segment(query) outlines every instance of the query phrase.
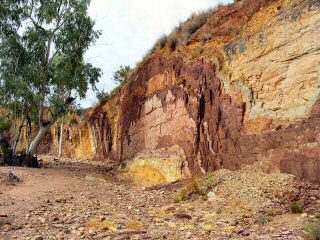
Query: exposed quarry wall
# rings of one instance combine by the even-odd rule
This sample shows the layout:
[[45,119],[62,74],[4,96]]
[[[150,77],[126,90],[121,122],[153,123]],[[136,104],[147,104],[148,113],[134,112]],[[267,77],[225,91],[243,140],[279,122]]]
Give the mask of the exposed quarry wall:
[[[186,45],[180,45],[173,51],[167,48],[155,52],[139,67],[132,77],[130,82],[121,89],[118,96],[88,112],[76,127],[67,128],[65,154],[71,157],[110,160],[122,163],[123,172],[134,179],[156,179],[157,183],[168,182],[222,168],[238,169],[245,165],[262,160],[270,171],[278,170],[296,175],[320,183],[320,131],[319,127],[320,119],[320,4],[319,0],[273,0],[243,0],[222,8],[210,17],[207,23],[191,36],[192,41]],[[202,37],[210,32],[214,38],[208,41],[201,41]],[[52,131],[51,142],[57,139]],[[56,151],[53,146],[49,151]]]

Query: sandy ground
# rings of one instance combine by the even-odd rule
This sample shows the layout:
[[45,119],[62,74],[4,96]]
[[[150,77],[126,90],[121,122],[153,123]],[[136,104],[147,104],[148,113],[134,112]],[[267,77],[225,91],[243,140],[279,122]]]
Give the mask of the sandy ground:
[[[268,175],[251,169],[235,172],[224,170],[216,172],[211,178],[217,180],[207,197],[200,197],[194,196],[185,201],[177,201],[181,186],[188,183],[179,183],[152,188],[145,188],[132,185],[131,183],[117,180],[112,167],[101,163],[77,162],[51,162],[46,164],[40,169],[33,169],[10,167],[0,167],[0,239],[154,239],[304,239],[304,233],[303,228],[311,222],[318,223],[316,216],[320,211],[320,188],[313,184],[304,183],[296,180],[291,176],[283,174]],[[300,201],[304,208],[304,212],[297,214],[290,213],[290,203],[296,199]],[[22,179],[21,183],[7,181],[8,171],[12,171]]]

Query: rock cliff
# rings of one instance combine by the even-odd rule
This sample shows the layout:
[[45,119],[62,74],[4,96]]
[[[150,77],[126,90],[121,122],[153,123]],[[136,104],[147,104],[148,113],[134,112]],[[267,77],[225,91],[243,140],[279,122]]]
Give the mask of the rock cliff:
[[[316,182],[320,182],[320,42],[320,0],[242,0],[216,10],[211,14],[204,25],[191,34],[187,43],[174,46],[166,46],[153,52],[139,65],[128,83],[121,88],[118,95],[94,108],[87,111],[76,126],[65,126],[64,154],[70,158],[103,159],[119,163],[122,173],[136,181],[144,181],[148,184],[171,182],[181,178],[194,176],[221,168],[238,169],[246,165],[259,161],[266,171],[279,171],[289,173]],[[56,152],[57,140],[57,131],[53,129],[43,151],[48,152]]]

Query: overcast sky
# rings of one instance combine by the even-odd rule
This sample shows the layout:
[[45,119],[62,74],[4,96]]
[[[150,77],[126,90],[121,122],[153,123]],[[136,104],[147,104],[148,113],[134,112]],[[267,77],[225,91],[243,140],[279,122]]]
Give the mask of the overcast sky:
[[[165,33],[170,33],[172,29],[182,21],[186,20],[193,12],[205,10],[222,2],[227,3],[233,0],[135,0],[92,0],[89,12],[92,17],[96,20],[96,28],[103,31],[102,35],[96,45],[90,48],[86,55],[86,59],[103,70],[103,75],[98,86],[99,91],[103,89],[108,91],[114,88],[115,84],[111,80],[112,73],[118,69],[121,65],[129,65],[134,68],[136,62],[140,61],[144,55],[153,45],[160,36]],[[86,100],[81,102],[85,108],[97,102],[95,94],[90,91],[87,96]]]

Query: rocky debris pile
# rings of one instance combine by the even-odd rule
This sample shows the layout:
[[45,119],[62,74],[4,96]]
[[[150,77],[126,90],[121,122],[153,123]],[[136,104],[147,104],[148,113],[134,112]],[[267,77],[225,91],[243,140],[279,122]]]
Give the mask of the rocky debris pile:
[[246,214],[255,215],[262,212],[266,212],[281,208],[283,204],[287,202],[288,195],[292,195],[294,193],[296,181],[292,175],[274,173],[272,174],[267,174],[258,169],[253,169],[250,167],[239,171],[221,170],[218,171],[209,176],[219,182],[207,195],[209,201],[211,201],[213,206],[224,213],[237,214],[237,215]]
[[[171,184],[154,187],[142,188],[116,179],[112,171],[106,172],[108,166],[95,162],[90,166],[74,162],[55,161],[55,163],[45,162],[43,169],[21,169],[27,176],[22,184],[1,188],[0,195],[0,219],[0,239],[119,239],[261,239],[296,239],[304,234],[303,229],[308,223],[318,221],[316,215],[320,208],[320,191],[317,186],[308,184],[302,181],[297,181],[293,176],[284,174],[266,174],[254,168],[248,168],[238,171],[220,170],[207,176],[214,183],[207,193],[207,197],[192,198],[186,201],[175,202],[176,197],[182,185],[189,184],[176,182]],[[292,200],[300,200],[304,213],[294,214],[290,213],[290,204]],[[4,173],[10,171],[6,167]]]

